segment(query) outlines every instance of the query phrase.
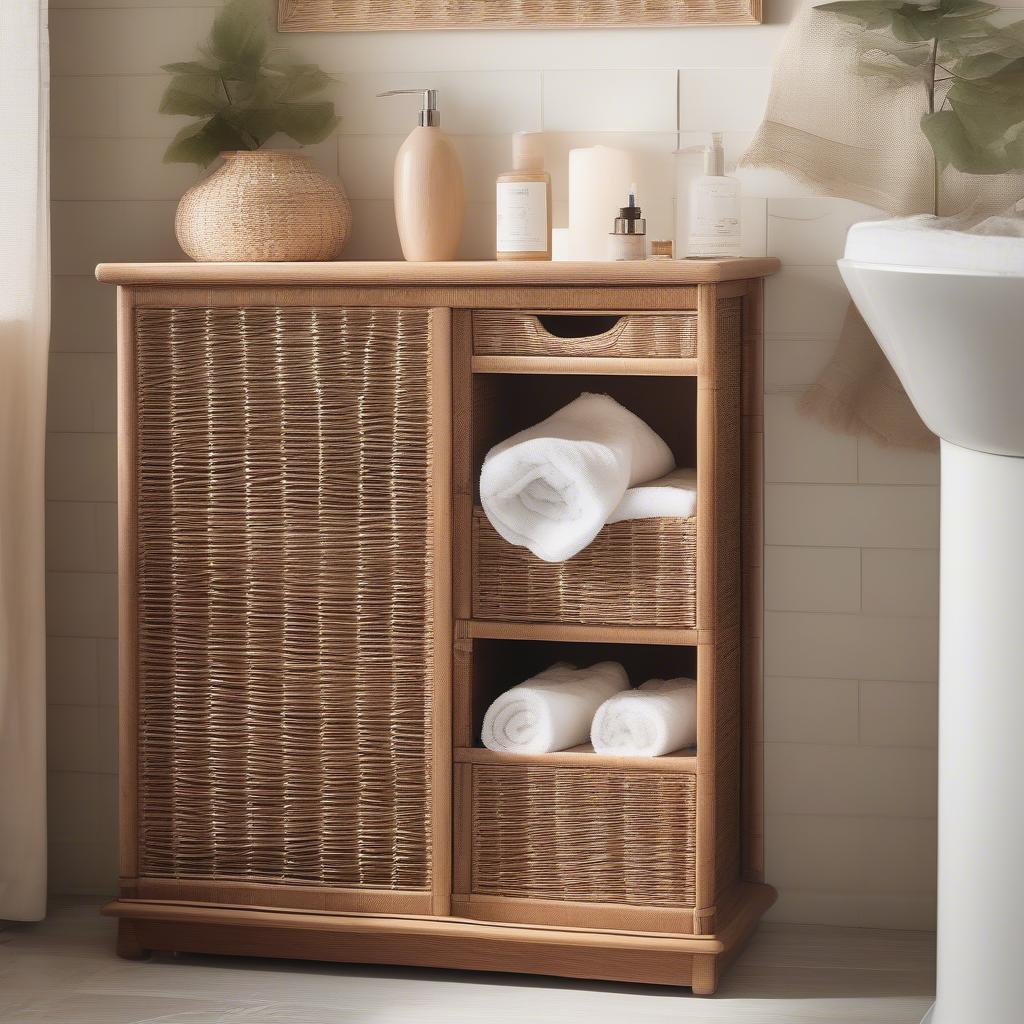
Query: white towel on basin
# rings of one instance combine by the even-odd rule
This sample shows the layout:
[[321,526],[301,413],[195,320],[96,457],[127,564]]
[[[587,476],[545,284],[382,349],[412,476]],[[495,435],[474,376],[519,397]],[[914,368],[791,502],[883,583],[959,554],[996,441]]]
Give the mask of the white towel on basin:
[[517,434],[491,449],[484,461],[480,479],[481,504],[494,529],[511,544],[526,547],[540,559],[551,562],[565,561],[587,546],[599,532],[631,486],[663,476],[674,467],[674,458],[666,443],[647,424],[608,395],[585,393],[540,423]]
[[595,711],[610,696],[629,687],[628,677],[622,666],[614,662],[603,662],[581,670],[567,663],[557,663],[499,696],[486,711],[482,731],[482,743],[493,751],[533,754],[563,750],[586,742]]
[[694,745],[697,738],[697,683],[691,679],[681,677],[667,680],[652,679],[637,688],[614,695],[602,704],[594,716],[591,732],[591,741],[596,753],[624,756],[659,756]]
[[697,499],[697,470],[690,468],[678,468],[658,479],[628,489],[619,504],[606,521],[612,523],[628,520],[674,517],[688,517],[695,514]]

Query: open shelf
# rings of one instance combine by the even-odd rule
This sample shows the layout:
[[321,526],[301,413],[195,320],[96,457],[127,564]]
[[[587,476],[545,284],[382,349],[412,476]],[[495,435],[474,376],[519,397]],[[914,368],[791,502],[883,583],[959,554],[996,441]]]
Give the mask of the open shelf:
[[[610,630],[594,627],[600,633],[602,642],[558,639],[513,639],[506,637],[475,637],[458,644],[454,668],[455,708],[453,742],[460,755],[472,751],[464,759],[470,763],[537,764],[553,767],[561,763],[596,768],[622,761],[616,767],[636,767],[638,758],[608,758],[581,747],[559,753],[532,756],[496,754],[483,748],[479,741],[485,711],[498,696],[560,660],[583,668],[602,661],[616,661],[622,664],[634,687],[651,678],[697,677],[697,647],[667,644],[621,643],[612,639]],[[687,765],[665,763],[690,760],[696,754],[688,751],[682,758],[664,757],[644,759],[649,769],[693,771],[695,763]]]
[[[677,466],[697,466],[696,432],[697,378],[692,376],[617,376],[580,372],[576,367],[587,359],[573,359],[571,371],[536,373],[521,372],[481,373],[472,376],[472,447],[470,455],[473,492],[478,494],[479,473],[485,456],[492,447],[524,429],[532,427],[586,392],[607,394],[648,424],[669,445]],[[654,362],[665,363],[671,360],[659,359]]]
[[583,767],[668,771],[697,773],[697,760],[695,748],[691,748],[656,757],[628,757],[596,754],[589,743],[561,751],[539,754],[523,754],[498,752],[482,747],[462,747],[455,750],[455,763],[569,767]]

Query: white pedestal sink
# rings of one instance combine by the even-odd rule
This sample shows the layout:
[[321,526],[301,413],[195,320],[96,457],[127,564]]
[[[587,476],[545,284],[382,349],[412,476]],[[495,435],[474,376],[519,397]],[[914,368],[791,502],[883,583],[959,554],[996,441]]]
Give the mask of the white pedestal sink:
[[845,259],[838,264],[849,290],[926,424],[941,438],[941,551],[938,973],[936,1002],[926,1019],[933,1024],[1020,1024],[1024,1019],[1024,676],[1024,275],[887,265]]

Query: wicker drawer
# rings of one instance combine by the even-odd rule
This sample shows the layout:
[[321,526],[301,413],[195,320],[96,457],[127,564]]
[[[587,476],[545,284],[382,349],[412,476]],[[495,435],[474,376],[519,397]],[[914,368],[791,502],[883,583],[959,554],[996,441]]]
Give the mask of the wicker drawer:
[[480,310],[473,313],[473,352],[480,355],[591,356],[634,358],[674,358],[695,356],[697,345],[696,313],[692,312],[661,314],[635,313],[618,316],[599,314],[551,314]]
[[473,532],[473,617],[496,621],[559,622],[577,624],[631,625],[694,628],[696,623],[696,517],[626,521],[606,526],[590,545],[567,562],[549,563],[537,558],[525,548],[510,545],[493,529],[481,508],[474,509]]
[[606,767],[584,768],[472,764],[468,797],[462,813],[468,814],[470,857],[470,897],[554,901],[674,909],[693,908],[695,896],[696,776],[679,772],[660,772]]

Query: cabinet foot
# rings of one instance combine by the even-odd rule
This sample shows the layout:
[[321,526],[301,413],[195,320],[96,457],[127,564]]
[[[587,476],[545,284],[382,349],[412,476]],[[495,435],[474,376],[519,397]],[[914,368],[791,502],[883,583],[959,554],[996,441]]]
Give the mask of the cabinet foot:
[[715,994],[718,984],[718,957],[713,955],[695,954],[693,958],[691,987],[694,994],[704,996]]
[[121,919],[118,923],[116,950],[118,957],[129,960],[144,960],[149,958],[152,951],[142,946],[139,940],[135,924],[133,922]]

